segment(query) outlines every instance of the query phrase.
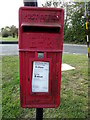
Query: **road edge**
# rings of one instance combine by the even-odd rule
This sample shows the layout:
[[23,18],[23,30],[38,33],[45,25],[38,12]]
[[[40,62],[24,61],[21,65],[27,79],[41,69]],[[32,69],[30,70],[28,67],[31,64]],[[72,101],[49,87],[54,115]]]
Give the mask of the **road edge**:
[[0,41],[0,44],[18,44],[18,41]]

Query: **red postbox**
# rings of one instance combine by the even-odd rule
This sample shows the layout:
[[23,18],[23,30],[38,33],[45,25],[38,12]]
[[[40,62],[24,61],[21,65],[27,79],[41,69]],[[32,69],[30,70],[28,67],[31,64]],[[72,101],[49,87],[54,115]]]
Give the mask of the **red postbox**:
[[21,106],[25,108],[54,108],[59,106],[60,102],[60,95],[61,77],[61,66],[62,60],[63,40],[64,20],[64,13],[63,9],[55,8],[43,8],[25,7],[21,7],[19,10],[19,58],[20,78],[20,96]]

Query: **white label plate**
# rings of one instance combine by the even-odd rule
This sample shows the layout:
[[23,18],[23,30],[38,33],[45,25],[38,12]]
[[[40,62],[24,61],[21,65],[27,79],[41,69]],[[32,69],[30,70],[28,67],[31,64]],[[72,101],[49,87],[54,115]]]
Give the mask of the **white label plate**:
[[40,62],[36,61],[38,62],[33,62],[33,68],[32,81],[32,92],[48,92],[49,77],[49,62]]

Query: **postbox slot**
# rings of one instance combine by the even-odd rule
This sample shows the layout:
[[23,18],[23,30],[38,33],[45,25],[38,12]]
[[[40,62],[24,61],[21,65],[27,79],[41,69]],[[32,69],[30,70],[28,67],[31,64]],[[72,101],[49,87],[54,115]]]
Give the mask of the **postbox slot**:
[[60,29],[60,25],[41,25],[43,26],[36,25],[38,26],[32,25],[22,25],[23,32],[38,32],[51,33],[59,33]]

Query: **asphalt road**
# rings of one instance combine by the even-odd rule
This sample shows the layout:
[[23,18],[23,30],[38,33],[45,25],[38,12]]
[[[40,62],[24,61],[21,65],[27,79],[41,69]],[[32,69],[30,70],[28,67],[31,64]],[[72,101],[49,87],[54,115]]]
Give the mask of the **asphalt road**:
[[63,47],[63,52],[65,53],[78,54],[86,54],[87,55],[88,54],[88,50],[87,45],[83,45],[69,44],[64,44]]
[[[70,54],[83,54],[87,55],[88,51],[87,46],[86,45],[82,45],[70,44],[64,44],[63,47],[63,53]],[[0,44],[0,55],[3,55],[1,56],[6,55],[18,55],[18,44]]]
[[0,44],[0,55],[3,55],[1,56],[6,55],[18,55],[18,44]]

